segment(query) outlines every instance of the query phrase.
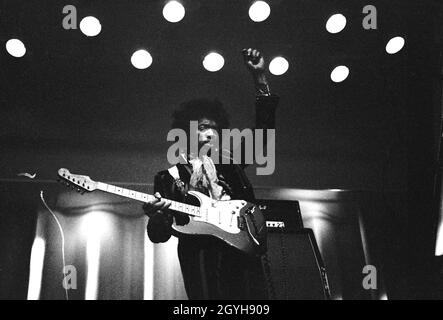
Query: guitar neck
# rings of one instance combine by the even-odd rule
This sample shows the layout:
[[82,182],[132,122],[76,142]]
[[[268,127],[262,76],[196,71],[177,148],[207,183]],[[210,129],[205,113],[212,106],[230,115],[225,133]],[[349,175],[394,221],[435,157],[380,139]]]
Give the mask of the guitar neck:
[[[115,194],[127,198],[133,199],[142,202],[148,202],[152,201],[157,198],[152,195],[132,190],[108,184],[101,182],[97,182],[97,189],[105,192]],[[161,199],[171,202],[169,209],[187,214],[193,216],[200,216],[200,207],[187,204],[171,200],[164,198]]]

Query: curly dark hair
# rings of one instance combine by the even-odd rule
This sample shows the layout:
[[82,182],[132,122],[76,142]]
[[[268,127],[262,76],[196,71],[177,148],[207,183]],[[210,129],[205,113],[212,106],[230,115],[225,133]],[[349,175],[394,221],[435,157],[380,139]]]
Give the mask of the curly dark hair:
[[203,118],[215,121],[219,129],[225,129],[229,128],[229,116],[222,103],[217,99],[198,98],[200,99],[194,99],[183,103],[172,113],[172,128],[178,128],[189,131],[190,121],[194,120],[197,121]]

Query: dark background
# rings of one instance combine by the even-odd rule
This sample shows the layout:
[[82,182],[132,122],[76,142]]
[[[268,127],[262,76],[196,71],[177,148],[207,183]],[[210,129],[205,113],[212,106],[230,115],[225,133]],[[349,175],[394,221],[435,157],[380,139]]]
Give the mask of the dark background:
[[[172,110],[182,101],[200,96],[221,98],[231,115],[233,127],[243,128],[254,124],[254,89],[251,79],[243,65],[240,50],[245,47],[257,47],[268,59],[280,54],[288,59],[291,69],[282,76],[269,76],[272,90],[282,98],[277,114],[275,174],[268,176],[256,176],[252,167],[247,173],[255,186],[285,187],[314,189],[333,188],[374,191],[381,194],[383,205],[388,214],[373,224],[382,227],[384,243],[394,243],[385,253],[390,260],[393,271],[408,275],[409,282],[405,286],[410,292],[400,297],[423,297],[436,278],[428,278],[428,287],[422,287],[423,279],[433,267],[436,220],[434,184],[437,168],[441,107],[441,67],[442,17],[440,1],[355,1],[271,0],[271,16],[263,23],[253,23],[248,16],[249,1],[183,1],[187,11],[184,20],[176,24],[168,23],[161,14],[165,1],[32,1],[2,0],[0,4],[0,43],[16,37],[27,46],[27,54],[19,59],[10,56],[3,47],[0,51],[0,180],[12,182],[20,172],[36,173],[40,181],[52,180],[60,167],[104,181],[139,183],[151,183],[154,173],[168,166],[166,152],[169,145],[166,139]],[[69,4],[76,6],[79,21],[90,14],[101,20],[102,32],[96,37],[88,38],[78,30],[64,30],[62,8]],[[225,57],[225,67],[217,73],[206,72],[201,65],[202,58],[214,49]],[[140,48],[148,49],[155,61],[147,70],[136,70],[130,63],[131,53]],[[324,28],[329,15],[339,12],[347,17],[347,27],[341,32],[332,36]],[[378,30],[364,30],[362,8],[368,4],[376,6],[378,13]],[[394,56],[385,53],[385,44],[393,36],[403,36],[406,41],[404,49]],[[344,64],[350,68],[350,76],[342,83],[333,83],[329,78],[332,68]],[[17,225],[21,215],[4,215],[2,231],[15,232],[9,225]],[[396,208],[386,192],[403,192],[403,202]],[[20,212],[15,198],[3,204]],[[27,231],[33,228],[33,217],[23,220]],[[8,233],[2,232],[4,241],[9,241]]]
[[[282,55],[289,60],[290,70],[282,76],[269,76],[272,89],[282,97],[277,116],[276,169],[274,175],[255,177],[255,170],[248,171],[255,185],[283,186],[316,188],[380,189],[383,183],[398,189],[405,186],[405,170],[404,138],[409,132],[406,113],[410,110],[427,111],[430,116],[438,103],[439,59],[439,7],[432,1],[371,1],[378,10],[378,30],[365,30],[362,26],[364,1],[270,1],[272,14],[264,23],[253,23],[248,16],[249,1],[183,1],[187,10],[184,20],[175,24],[168,23],[161,14],[164,1],[71,1],[64,4],[59,1],[2,1],[0,7],[0,39],[2,43],[13,37],[21,39],[27,47],[27,54],[19,59],[9,56],[5,49],[1,51],[0,96],[0,143],[3,153],[0,177],[11,178],[21,171],[37,172],[39,178],[52,178],[58,168],[64,166],[78,172],[88,173],[98,178],[115,181],[150,182],[153,174],[166,166],[167,135],[172,110],[181,102],[194,97],[217,97],[223,101],[231,114],[233,127],[245,128],[253,124],[254,90],[250,76],[243,66],[240,52],[243,47],[258,47],[267,58]],[[76,5],[79,23],[84,16],[95,15],[102,23],[102,32],[96,37],[87,38],[78,30],[64,30],[62,9],[65,4]],[[225,66],[220,72],[210,73],[202,67],[201,60],[210,50],[218,50],[225,58]],[[154,58],[152,66],[145,70],[137,70],[130,63],[131,54],[139,48],[146,48]],[[325,29],[325,23],[330,14],[342,12],[348,19],[347,27],[337,35],[329,34]],[[387,55],[384,47],[390,38],[399,34],[406,39],[405,48],[396,55]],[[350,77],[342,83],[333,83],[329,78],[331,70],[340,63],[350,67]]]

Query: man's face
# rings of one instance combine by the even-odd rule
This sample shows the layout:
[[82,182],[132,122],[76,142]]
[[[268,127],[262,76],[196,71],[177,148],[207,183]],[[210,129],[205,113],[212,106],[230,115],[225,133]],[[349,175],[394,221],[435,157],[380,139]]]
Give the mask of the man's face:
[[207,118],[203,118],[198,121],[197,136],[198,134],[198,147],[199,151],[205,144],[207,147],[211,147],[215,145],[214,144],[218,143],[218,132],[217,134],[218,127],[216,122]]

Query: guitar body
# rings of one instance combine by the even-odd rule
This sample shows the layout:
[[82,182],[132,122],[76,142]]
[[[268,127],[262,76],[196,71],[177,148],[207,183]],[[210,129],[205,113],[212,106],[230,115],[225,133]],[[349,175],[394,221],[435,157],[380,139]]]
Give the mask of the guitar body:
[[197,198],[200,204],[200,216],[190,216],[190,220],[188,224],[184,225],[178,225],[174,223],[172,227],[178,237],[185,235],[202,236],[200,235],[214,236],[220,239],[229,245],[251,255],[258,254],[266,247],[266,228],[263,216],[259,208],[252,203],[242,200],[228,200],[216,201],[201,193],[196,191],[190,191],[187,193]]
[[[170,210],[187,214],[190,219],[189,223],[185,225],[179,225],[174,223],[172,227],[175,231],[177,236],[184,235],[214,236],[220,239],[229,245],[238,249],[248,254],[255,255],[263,253],[266,249],[266,223],[262,214],[258,206],[243,200],[236,200],[216,201],[201,193],[196,191],[191,191],[187,192],[198,200],[199,206],[190,205],[171,200]],[[146,203],[155,199],[154,196],[101,182],[93,181],[89,176],[72,174],[68,169],[60,168],[58,174],[60,181],[82,193],[99,190]]]

